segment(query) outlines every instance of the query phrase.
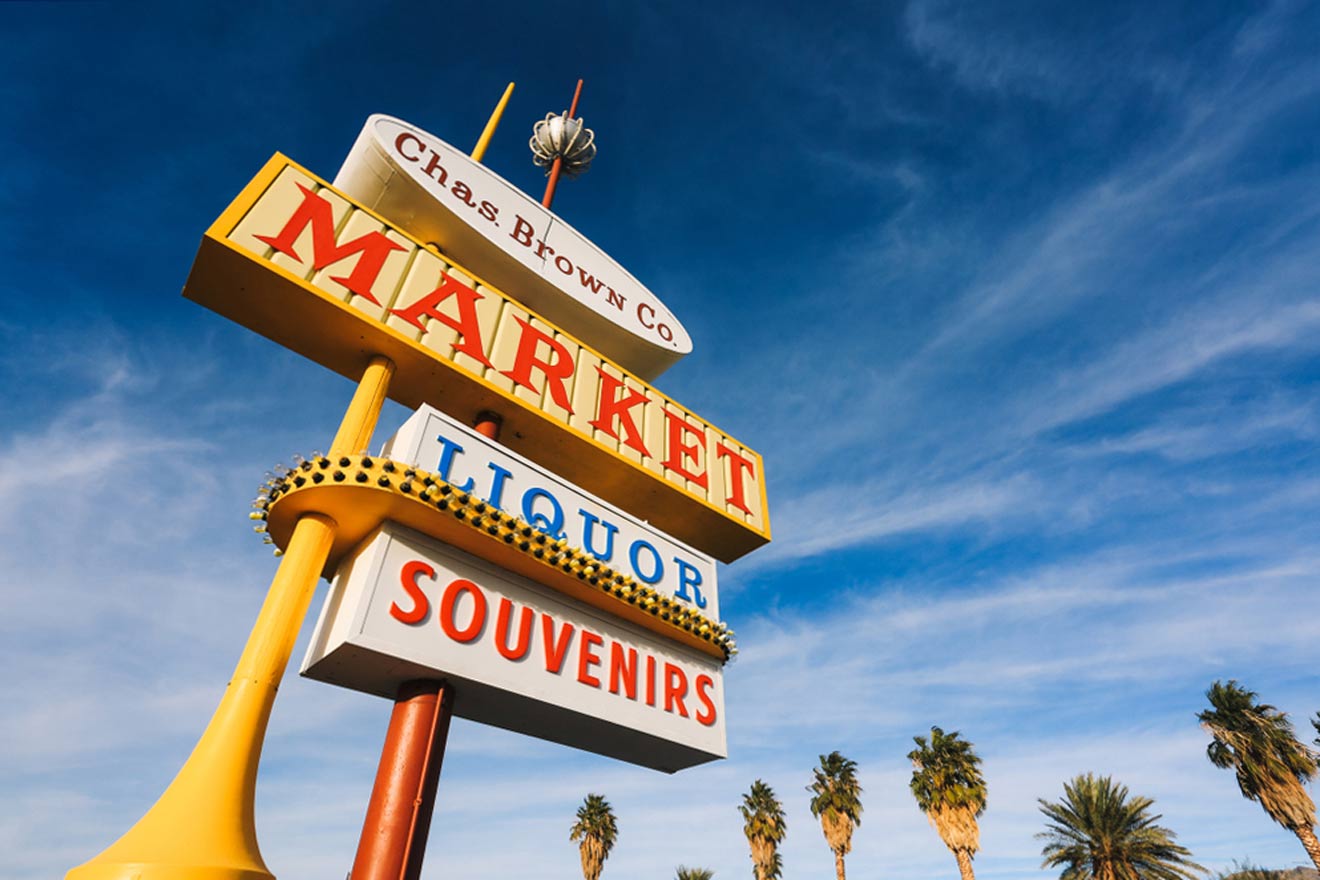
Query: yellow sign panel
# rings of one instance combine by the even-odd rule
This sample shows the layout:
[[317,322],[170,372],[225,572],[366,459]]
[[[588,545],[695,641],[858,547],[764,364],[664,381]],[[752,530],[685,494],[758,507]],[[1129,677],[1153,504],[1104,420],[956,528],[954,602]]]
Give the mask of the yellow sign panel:
[[514,301],[337,191],[278,153],[206,233],[184,291],[187,297],[351,379],[358,380],[371,356],[384,355],[397,365],[389,396],[410,408],[426,402],[465,421],[488,409],[505,417],[500,442],[696,548],[729,562],[770,540],[761,456]]

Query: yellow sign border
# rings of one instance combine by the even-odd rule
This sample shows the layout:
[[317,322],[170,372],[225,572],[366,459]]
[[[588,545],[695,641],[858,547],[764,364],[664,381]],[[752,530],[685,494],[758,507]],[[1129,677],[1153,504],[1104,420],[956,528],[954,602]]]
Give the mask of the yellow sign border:
[[386,459],[356,456],[310,460],[277,481],[263,515],[272,541],[283,550],[299,518],[309,513],[330,514],[338,527],[322,574],[327,578],[385,521],[394,522],[470,553],[616,617],[631,621],[655,634],[724,661],[737,650],[725,626],[620,573],[583,551],[549,538],[515,517],[505,514],[422,469]]
[[[424,246],[375,213],[342,195],[283,154],[277,152],[206,231],[183,293],[188,298],[352,380],[359,379],[372,356],[385,355],[397,366],[388,396],[411,409],[425,402],[465,420],[485,410],[499,411],[505,420],[500,442],[606,500],[632,512],[684,542],[727,563],[770,541],[764,469],[759,455],[755,455],[763,528],[734,518],[724,510],[547,415],[537,407],[467,371],[383,323],[374,320],[284,268],[259,257],[226,238],[286,167],[305,175],[420,247]],[[655,393],[683,413],[690,412],[658,392]],[[490,291],[513,300],[492,286]]]

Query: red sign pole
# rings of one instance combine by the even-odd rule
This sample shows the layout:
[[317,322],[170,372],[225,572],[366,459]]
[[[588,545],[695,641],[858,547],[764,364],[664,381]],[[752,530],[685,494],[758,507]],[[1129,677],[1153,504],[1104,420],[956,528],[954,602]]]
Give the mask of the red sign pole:
[[453,690],[442,681],[417,680],[404,683],[398,691],[350,878],[357,880],[413,880],[420,876],[452,710]]
[[[557,156],[552,165],[542,203],[543,207],[550,208],[552,203],[562,168],[563,156]],[[575,118],[578,104],[583,86],[583,80],[579,78],[568,114],[569,119]]]
[[[454,699],[454,687],[443,680],[422,680],[404,682],[397,693],[352,870],[349,880],[419,880],[436,797]],[[474,430],[497,442],[502,419],[498,414],[483,411],[477,418]]]
[[[359,843],[349,880],[419,880],[452,713],[454,688],[443,680],[422,679],[405,682],[397,693]],[[478,415],[473,429],[490,439],[497,442],[503,417],[487,410]],[[563,157],[557,157],[552,165],[542,205],[550,208],[562,169]],[[579,78],[567,116],[575,117],[584,82]],[[511,84],[487,128],[492,131],[512,88]],[[474,153],[485,153],[486,133]]]

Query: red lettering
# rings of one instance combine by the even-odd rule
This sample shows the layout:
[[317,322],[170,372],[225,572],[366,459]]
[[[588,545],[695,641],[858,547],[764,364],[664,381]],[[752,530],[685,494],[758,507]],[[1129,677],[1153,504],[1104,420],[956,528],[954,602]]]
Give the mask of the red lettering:
[[409,132],[403,132],[396,138],[395,145],[396,152],[402,157],[413,163],[420,161],[420,155],[414,156],[408,155],[404,150],[404,143],[410,140],[416,143],[418,147],[424,151],[427,149],[426,145],[415,135]]
[[[561,409],[573,412],[564,382],[572,376],[575,367],[573,358],[565,347],[552,337],[521,318],[516,318],[522,329],[513,367],[501,373],[517,384],[539,393],[538,389],[531,383],[531,374],[534,367],[543,373],[552,398]],[[541,359],[536,353],[541,342],[549,346],[551,354],[550,359]]]
[[[459,333],[459,340],[452,344],[453,351],[467,354],[486,367],[492,366],[484,353],[480,327],[475,306],[484,296],[451,276],[445,275],[437,288],[406,308],[390,310],[394,314],[423,331],[427,328],[420,320],[424,316],[437,320]],[[439,311],[437,307],[451,296],[455,297],[458,314],[457,318]]]
[[411,561],[402,566],[400,578],[402,586],[412,601],[412,608],[406,612],[395,602],[391,603],[389,611],[394,618],[406,624],[415,624],[423,620],[429,610],[429,603],[427,597],[416,582],[418,575],[424,575],[434,580],[436,573],[430,565],[422,561]]
[[584,288],[588,288],[594,293],[599,293],[603,282],[586,271],[583,267],[579,266],[578,271],[581,283]]
[[510,236],[513,239],[524,246],[530,247],[532,242],[532,237],[534,233],[534,227],[527,221],[519,215],[515,215],[516,219],[514,228]]
[[[690,471],[684,463],[684,459],[690,459],[694,465],[701,466],[697,453],[703,449],[705,436],[703,431],[689,423],[681,412],[666,409],[664,413],[668,424],[668,456],[663,463],[664,467],[699,485],[703,489],[707,488],[708,478],[704,468],[700,474]],[[685,444],[684,439],[689,436],[699,439],[702,443]]]
[[406,249],[379,232],[370,232],[341,245],[336,242],[332,209],[330,202],[301,184],[296,184],[305,197],[277,236],[254,236],[260,241],[299,262],[304,262],[294,249],[295,242],[307,226],[311,224],[313,252],[312,268],[318,270],[355,254],[360,255],[350,275],[330,279],[374,304],[380,304],[370,290],[391,251]]
[[[618,398],[618,390],[626,387],[620,379],[597,366],[596,370],[601,378],[597,418],[589,423],[593,427],[622,442],[645,457],[650,457],[631,411],[634,407],[647,402],[646,393],[630,388],[626,397]],[[623,429],[625,437],[620,438],[615,426],[616,421]]]
[[593,652],[593,647],[600,647],[603,643],[603,637],[583,628],[579,646],[579,658],[577,676],[579,682],[592,687],[598,688],[602,685],[600,679],[590,673],[590,666],[601,664],[601,658]]
[[754,479],[756,475],[751,461],[720,442],[716,447],[717,458],[729,457],[731,461],[730,493],[725,503],[731,504],[750,515],[752,511],[745,502],[745,485],[743,479],[743,471],[746,470],[747,474]]
[[545,655],[545,667],[548,672],[558,674],[562,667],[574,628],[572,624],[567,622],[563,623],[560,629],[558,639],[556,639],[554,629],[554,620],[547,614],[543,613],[541,617],[543,640]]
[[683,697],[687,691],[688,685],[686,677],[682,669],[666,661],[664,665],[665,675],[665,682],[664,711],[671,713],[676,705],[679,714],[683,717],[688,717],[688,713],[683,702]]
[[717,715],[712,696],[709,692],[714,685],[713,679],[709,675],[701,674],[695,680],[695,693],[703,708],[695,715],[695,720],[704,726],[711,726],[715,723]]
[[[434,179],[442,186],[446,184],[447,178],[447,171],[439,164],[441,157],[437,152],[432,151],[430,158],[426,166],[423,170],[424,174]],[[439,171],[438,177],[432,172]]]
[[646,319],[642,316],[644,310],[650,313],[653,319],[655,314],[655,309],[645,302],[638,303],[637,312],[638,320],[643,326],[649,329],[654,329],[654,323],[648,323]]
[[625,304],[625,297],[617,293],[612,287],[608,287],[607,299],[607,303],[616,307],[617,309],[622,310]]
[[477,207],[473,199],[471,189],[463,181],[457,181],[453,187],[452,191],[456,197],[463,201],[470,207]]
[[645,692],[645,701],[647,705],[652,707],[656,705],[656,659],[652,656],[647,654],[645,666],[646,683]]
[[621,685],[627,698],[633,700],[637,699],[637,673],[638,669],[636,648],[626,648],[626,656],[624,646],[617,642],[612,642],[611,647],[609,671],[609,692],[619,695]]
[[555,250],[542,240],[538,240],[537,243],[536,256],[543,259],[547,250],[551,256],[555,254]]
[[[452,640],[462,643],[470,642],[478,637],[485,625],[487,610],[487,601],[483,592],[476,584],[468,580],[459,578],[449,584],[442,597],[439,617],[442,629]],[[473,611],[471,619],[466,627],[460,629],[455,622],[454,615],[459,598],[464,592],[472,597]]]
[[500,654],[508,660],[517,661],[526,656],[530,648],[534,611],[529,607],[524,606],[519,613],[519,628],[517,644],[512,650],[508,646],[508,636],[513,603],[507,598],[501,598],[497,614],[496,647]]

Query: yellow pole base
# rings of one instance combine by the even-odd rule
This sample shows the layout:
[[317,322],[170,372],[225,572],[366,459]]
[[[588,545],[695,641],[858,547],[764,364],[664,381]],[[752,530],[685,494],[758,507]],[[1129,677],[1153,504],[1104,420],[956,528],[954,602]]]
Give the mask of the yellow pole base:
[[335,523],[321,514],[308,514],[298,521],[237,668],[212,719],[187,761],[156,804],[122,837],[96,858],[68,872],[65,880],[274,880],[259,852],[254,819],[255,784],[263,739],[278,685],[333,542]]
[[[275,880],[259,853],[254,817],[255,784],[264,735],[278,687],[312,597],[331,550],[337,525],[329,516],[308,512],[297,521],[261,610],[221,702],[192,754],[157,802],[132,828],[101,854],[66,874],[66,880]],[[395,367],[386,357],[371,358],[332,444],[332,450],[361,451],[369,444]]]
[[139,864],[106,864],[97,862],[87,864],[69,873],[65,877],[81,880],[270,880],[273,876],[266,870],[246,870],[234,867],[226,867],[189,865]]

